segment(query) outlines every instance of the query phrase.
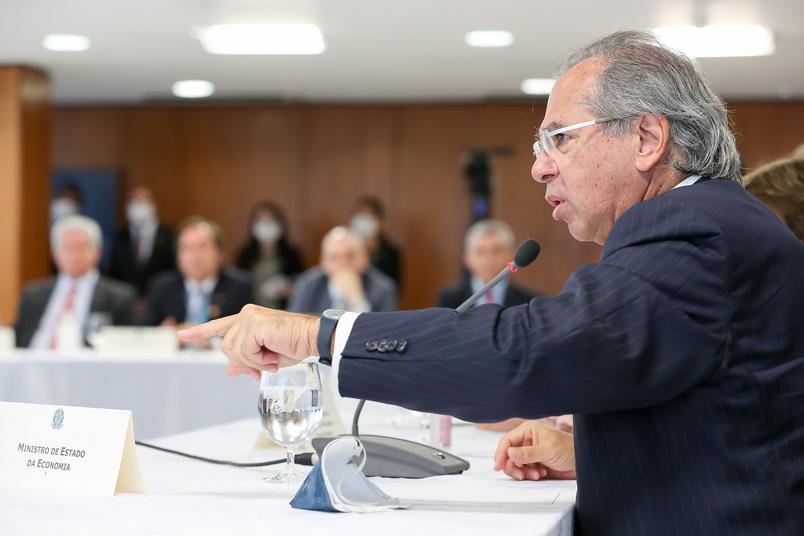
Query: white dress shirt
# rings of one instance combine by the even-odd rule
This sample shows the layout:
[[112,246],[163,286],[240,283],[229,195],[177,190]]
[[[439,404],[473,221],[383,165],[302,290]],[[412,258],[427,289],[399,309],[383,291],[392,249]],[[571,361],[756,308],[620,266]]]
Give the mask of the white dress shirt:
[[147,264],[151,257],[153,252],[153,247],[156,233],[159,225],[158,220],[150,220],[137,227],[130,226],[130,233],[132,238],[135,242],[137,247],[135,254],[138,264],[143,265]]
[[80,278],[73,279],[66,275],[59,274],[54,290],[50,297],[44,314],[40,320],[38,328],[33,337],[31,344],[31,348],[49,348],[55,330],[61,328],[57,325],[72,286],[76,284],[76,294],[72,313],[74,329],[78,331],[69,338],[79,341],[83,341],[84,329],[90,311],[92,300],[99,277],[98,269],[92,269]]
[[209,318],[209,309],[211,306],[211,297],[219,278],[213,275],[202,280],[184,279],[184,286],[186,291],[185,314],[185,321],[194,323],[201,320],[200,318],[195,318],[198,313],[206,317],[205,323]]
[[[339,366],[342,355],[356,320],[360,313],[353,313],[347,312],[342,315],[336,327],[334,338],[335,338],[332,356],[332,368],[336,379],[338,378]],[[697,182],[701,177],[701,175],[693,175],[688,177],[675,186],[674,189],[691,185]]]
[[328,292],[333,309],[340,309],[360,313],[367,312],[371,312],[371,305],[365,295],[353,301],[349,301],[343,294],[340,289],[335,286],[331,281],[328,281]]
[[[508,279],[504,279],[486,293],[486,295],[480,297],[473,306],[474,307],[490,303],[494,303],[499,305],[503,304],[505,298],[509,283]],[[479,290],[485,283],[476,277],[472,277],[470,284],[471,289],[473,294]],[[490,291],[492,298],[491,302],[488,301],[488,294]]]

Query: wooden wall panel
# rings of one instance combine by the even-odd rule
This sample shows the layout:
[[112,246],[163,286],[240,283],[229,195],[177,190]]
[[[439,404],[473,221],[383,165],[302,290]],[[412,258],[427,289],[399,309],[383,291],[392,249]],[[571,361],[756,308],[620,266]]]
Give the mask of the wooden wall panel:
[[129,109],[108,107],[57,108],[53,125],[53,162],[57,168],[81,168],[112,169],[119,168],[125,161],[128,144],[125,136],[127,128]]
[[20,90],[22,153],[21,172],[22,184],[19,208],[21,211],[20,232],[22,239],[19,252],[20,274],[18,282],[21,288],[27,281],[47,276],[49,272],[50,262],[50,252],[48,231],[50,186],[52,113],[50,89],[50,82],[47,75],[39,71],[26,69],[21,72]]
[[19,223],[21,216],[21,209],[19,201],[21,197],[21,184],[19,180],[21,165],[20,161],[21,141],[19,130],[20,109],[18,104],[19,96],[19,73],[14,69],[2,68],[0,72],[0,186],[4,194],[0,198],[0,277],[0,325],[12,323],[16,301],[16,295],[19,291],[19,264],[16,260],[20,247],[20,236]]
[[736,140],[743,160],[743,165],[750,170],[783,156],[789,155],[795,148],[804,143],[804,103],[742,103],[731,106]]
[[[317,262],[321,236],[331,227],[346,222],[354,198],[366,192],[377,196],[386,204],[388,234],[404,249],[406,282],[400,305],[406,308],[430,306],[438,288],[457,278],[462,238],[470,217],[469,199],[458,159],[469,148],[507,147],[512,155],[494,157],[495,214],[511,224],[519,240],[530,236],[540,241],[544,251],[534,266],[516,276],[520,282],[554,294],[577,266],[598,259],[599,247],[573,241],[563,224],[552,221],[550,207],[544,202],[544,187],[530,178],[532,140],[545,108],[541,105],[463,105],[269,106],[108,107],[58,108],[55,121],[54,166],[61,168],[111,168],[121,170],[125,185],[144,184],[155,189],[164,221],[171,224],[198,212],[220,221],[228,238],[230,259],[246,235],[248,212],[257,201],[272,198],[288,210],[292,240],[299,245],[308,265]],[[739,145],[747,168],[785,154],[804,141],[804,103],[732,103],[731,108]]]
[[15,319],[18,297],[25,282],[48,275],[48,243],[47,239],[50,155],[50,120],[51,114],[49,80],[44,73],[22,67],[0,67],[0,192],[0,304],[0,324],[9,324]]
[[291,108],[261,109],[236,108],[231,110],[216,108],[191,112],[183,110],[181,116],[184,193],[187,213],[211,216],[226,230],[228,255],[232,258],[248,234],[248,218],[252,206],[262,200],[270,199],[283,206],[291,218],[290,228],[294,234],[291,238],[296,239],[296,232],[303,217],[302,192],[303,180],[299,150],[303,126],[300,110]]
[[[121,136],[125,141],[120,162],[114,167],[119,171],[122,182],[119,192],[120,198],[119,207],[123,207],[126,188],[134,186],[146,186],[152,189],[157,200],[160,217],[170,225],[174,225],[188,214],[191,209],[187,202],[188,196],[183,154],[181,115],[179,111],[173,109],[153,108],[134,109],[125,110],[124,130]],[[208,181],[199,181],[198,187],[205,187]],[[122,209],[119,222],[123,223]]]
[[301,147],[304,163],[302,222],[298,222],[304,239],[300,244],[309,263],[316,263],[319,257],[321,237],[333,226],[348,224],[353,201],[362,194],[376,195],[389,209],[388,227],[391,238],[397,242],[400,238],[397,211],[393,209],[394,203],[392,190],[394,169],[393,136],[396,113],[393,109],[381,107],[314,107],[305,112],[305,138]]

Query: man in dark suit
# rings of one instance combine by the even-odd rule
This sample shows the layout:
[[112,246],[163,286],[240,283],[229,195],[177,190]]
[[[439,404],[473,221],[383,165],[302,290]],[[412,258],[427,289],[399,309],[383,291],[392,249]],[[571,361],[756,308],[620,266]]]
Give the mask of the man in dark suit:
[[100,258],[101,232],[97,223],[85,216],[71,215],[62,218],[54,224],[51,230],[51,249],[58,272],[58,276],[26,286],[21,297],[16,324],[16,342],[19,347],[47,348],[55,350],[69,350],[86,344],[87,336],[104,325],[127,325],[132,323],[132,309],[135,298],[135,290],[131,286],[99,276],[97,266]]
[[[179,334],[187,340],[221,334],[232,372],[255,373],[294,363],[313,352],[332,362],[342,394],[480,421],[515,416],[530,418],[574,412],[575,416],[574,461],[567,441],[542,442],[531,433],[509,433],[498,452],[496,467],[519,479],[577,475],[576,533],[601,535],[728,534],[804,534],[804,314],[804,247],[785,225],[740,185],[740,162],[724,106],[689,59],[664,48],[647,32],[617,32],[579,50],[569,58],[551,93],[534,152],[533,178],[546,186],[546,200],[554,207],[553,218],[567,223],[571,236],[604,245],[599,263],[578,268],[559,294],[507,309],[489,304],[459,314],[449,309],[361,314],[325,312],[319,320],[250,306],[237,315]],[[530,456],[514,456],[511,449],[530,447]]]
[[[437,300],[437,307],[456,308],[481,287],[496,276],[499,271],[512,257],[514,253],[515,241],[513,233],[508,225],[499,220],[488,219],[475,222],[467,231],[464,243],[463,264],[469,275],[460,283],[441,290]],[[489,291],[475,305],[494,303],[508,307],[527,303],[538,294],[505,280]]]
[[169,270],[175,269],[175,240],[173,232],[159,222],[153,196],[149,188],[137,187],[129,191],[126,209],[127,226],[119,230],[113,243],[109,267],[109,276],[135,286],[141,296],[145,295],[149,282],[154,275]]
[[363,239],[353,230],[343,227],[336,227],[327,233],[322,241],[320,265],[310,269],[300,275],[296,281],[295,288],[288,305],[288,310],[292,311],[318,314],[329,308],[335,308],[358,312],[379,311],[395,311],[397,306],[396,287],[392,280],[370,264],[369,258]]
[[252,285],[249,275],[239,270],[223,268],[223,240],[221,231],[217,224],[204,218],[194,217],[183,222],[178,231],[178,246],[177,251],[178,271],[169,271],[155,277],[149,289],[146,308],[142,321],[143,325],[177,325],[181,327],[203,323],[209,320],[235,313],[252,300]]

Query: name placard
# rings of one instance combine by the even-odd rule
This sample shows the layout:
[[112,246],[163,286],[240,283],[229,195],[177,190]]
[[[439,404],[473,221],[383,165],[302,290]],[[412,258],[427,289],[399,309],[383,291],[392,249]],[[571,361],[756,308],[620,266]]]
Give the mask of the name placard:
[[143,483],[134,444],[133,423],[131,411],[0,402],[0,488],[15,490],[54,491],[94,495],[112,495],[118,492],[143,492]]

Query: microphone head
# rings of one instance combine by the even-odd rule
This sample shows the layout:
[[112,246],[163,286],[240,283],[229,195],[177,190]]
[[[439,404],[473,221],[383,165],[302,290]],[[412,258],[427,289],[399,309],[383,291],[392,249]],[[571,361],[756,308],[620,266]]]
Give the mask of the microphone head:
[[539,243],[532,239],[528,239],[523,242],[516,251],[514,258],[514,263],[521,268],[525,267],[532,263],[538,256],[541,250]]

